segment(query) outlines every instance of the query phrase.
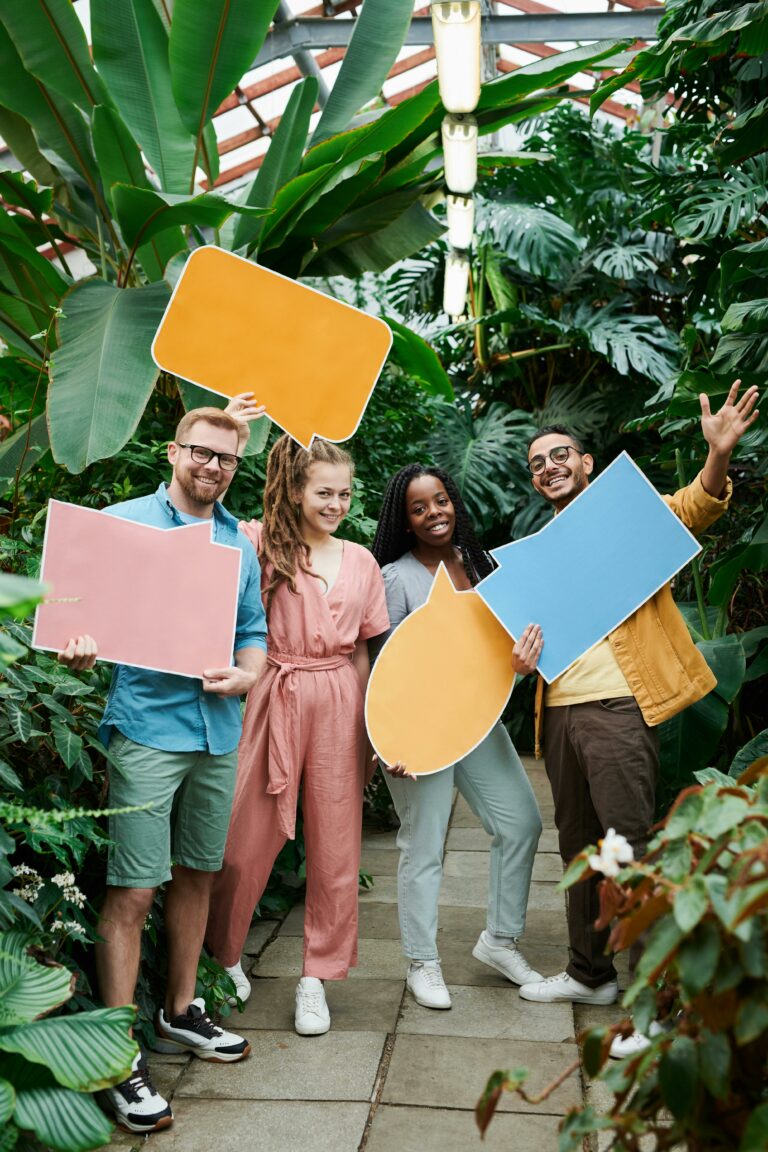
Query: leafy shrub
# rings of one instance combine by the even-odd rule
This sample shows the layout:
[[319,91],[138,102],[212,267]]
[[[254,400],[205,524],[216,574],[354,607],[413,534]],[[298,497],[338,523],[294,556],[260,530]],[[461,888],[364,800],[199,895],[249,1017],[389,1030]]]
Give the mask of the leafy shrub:
[[[600,885],[601,912],[598,927],[614,924],[608,946],[617,951],[628,948],[643,935],[644,945],[634,980],[622,1000],[635,1018],[607,1028],[592,1029],[583,1040],[583,1061],[587,1073],[605,1083],[614,1101],[601,1115],[589,1106],[569,1112],[561,1126],[559,1152],[578,1152],[586,1135],[598,1131],[611,1132],[615,1149],[687,1149],[691,1152],[755,1152],[768,1146],[768,761],[761,759],[737,781],[711,768],[697,774],[698,784],[682,792],[642,859],[620,868],[609,866],[589,846],[572,862],[562,883],[566,888],[580,881],[597,865],[606,874]],[[480,1129],[487,1127],[503,1090],[524,1091],[525,1070],[494,1074],[477,1109]],[[635,1027],[647,1035],[654,1019],[663,1025],[644,1051],[612,1064],[607,1059],[612,1038]]]

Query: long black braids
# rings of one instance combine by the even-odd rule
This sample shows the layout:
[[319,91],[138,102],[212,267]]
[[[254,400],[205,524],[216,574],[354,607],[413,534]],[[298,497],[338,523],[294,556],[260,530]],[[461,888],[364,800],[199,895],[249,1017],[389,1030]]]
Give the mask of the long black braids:
[[406,492],[411,481],[420,476],[429,475],[441,481],[453,505],[456,519],[453,543],[460,550],[468,579],[473,586],[496,567],[492,559],[479,543],[462,498],[455,483],[449,474],[436,466],[411,463],[402,468],[389,480],[383,500],[376,534],[371,551],[381,567],[395,561],[411,549],[414,536],[408,534],[408,525],[405,507]]

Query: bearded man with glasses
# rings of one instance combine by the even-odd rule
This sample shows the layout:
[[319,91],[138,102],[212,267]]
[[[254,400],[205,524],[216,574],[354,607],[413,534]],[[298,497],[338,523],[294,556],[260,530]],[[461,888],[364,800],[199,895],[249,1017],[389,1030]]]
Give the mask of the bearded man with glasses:
[[[544,743],[546,770],[552,787],[561,856],[566,864],[586,846],[603,838],[610,827],[627,838],[637,859],[644,853],[654,819],[656,779],[659,767],[657,726],[708,694],[717,681],[694,643],[672,597],[670,586],[666,585],[549,686],[539,677],[536,700],[536,751],[539,756]],[[520,987],[522,999],[542,1002],[571,1001],[607,1005],[618,999],[618,987],[612,954],[605,953],[609,932],[593,928],[599,913],[598,876],[569,889],[567,913],[571,959],[564,973]],[[664,500],[693,533],[706,529],[727,509],[733,487],[727,475],[731,453],[743,434],[757,420],[757,388],[751,386],[739,400],[736,380],[719,412],[712,413],[707,395],[700,395],[702,432],[709,448],[704,467],[691,483]],[[563,425],[540,428],[529,443],[528,464],[534,489],[559,512],[585,490],[595,462],[580,440]],[[516,647],[519,671],[530,671],[536,664],[545,639],[534,625]],[[643,1047],[644,1037],[615,1042],[618,1056]]]
[[[107,889],[98,924],[97,963],[100,996],[107,1007],[130,1004],[134,1001],[143,927],[158,885],[167,884],[164,909],[168,948],[167,996],[155,1022],[156,1051],[186,1053],[217,1062],[234,1062],[247,1058],[251,1047],[244,1038],[219,1027],[207,1015],[203,998],[195,998],[196,973],[208,914],[211,883],[222,862],[233,798],[241,725],[240,698],[254,685],[266,661],[266,621],[260,593],[260,567],[252,544],[238,529],[238,520],[220,504],[240,464],[239,448],[248,435],[247,427],[217,408],[199,408],[184,415],[166,452],[173,469],[170,485],[161,481],[155,493],[105,509],[112,515],[165,530],[201,522],[213,525],[212,540],[238,549],[242,552],[232,667],[205,670],[201,680],[119,664],[115,667],[100,735],[111,756],[109,809],[128,809],[110,817]],[[143,1055],[138,1056],[128,1078],[102,1094],[123,1130],[145,1134],[172,1124],[171,1107],[152,1085]],[[89,636],[74,637],[58,658],[72,670],[91,669],[97,656],[96,640]]]

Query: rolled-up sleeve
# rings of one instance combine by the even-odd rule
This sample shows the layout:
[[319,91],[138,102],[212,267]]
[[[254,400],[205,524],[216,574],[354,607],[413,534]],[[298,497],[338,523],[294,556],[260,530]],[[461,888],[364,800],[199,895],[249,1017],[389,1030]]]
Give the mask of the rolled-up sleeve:
[[234,648],[235,652],[245,648],[258,647],[266,651],[267,643],[267,622],[261,596],[261,579],[260,566],[254,550],[249,546],[242,550],[242,562],[244,566],[244,577],[241,581],[238,605]]

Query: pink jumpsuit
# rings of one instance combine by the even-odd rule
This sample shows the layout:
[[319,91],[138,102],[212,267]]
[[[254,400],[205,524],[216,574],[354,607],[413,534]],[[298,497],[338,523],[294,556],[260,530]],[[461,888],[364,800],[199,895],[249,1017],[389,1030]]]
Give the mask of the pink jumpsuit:
[[[297,802],[301,782],[307,874],[303,973],[322,979],[343,979],[357,962],[357,902],[365,748],[362,692],[359,677],[351,659],[356,642],[380,634],[389,628],[382,575],[374,558],[361,546],[345,541],[339,574],[326,596],[324,582],[299,571],[296,595],[283,583],[274,595],[269,614],[267,667],[248,697],[239,752],[238,777],[223,867],[214,882],[205,941],[215,957],[228,968],[239,961],[254,911],[266,887],[274,861],[287,838],[294,839]],[[258,548],[261,525],[254,521],[240,526]],[[270,571],[262,575],[262,587],[268,586]]]

